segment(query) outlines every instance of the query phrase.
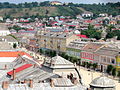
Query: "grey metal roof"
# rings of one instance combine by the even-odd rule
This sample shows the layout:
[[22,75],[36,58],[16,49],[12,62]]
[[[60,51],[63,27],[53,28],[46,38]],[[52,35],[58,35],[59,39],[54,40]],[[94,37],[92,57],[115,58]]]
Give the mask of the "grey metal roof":
[[54,65],[60,65],[60,64],[64,65],[64,64],[68,65],[72,65],[74,64],[69,61],[65,59],[60,56],[56,55],[58,56],[56,56],[52,58],[52,63],[53,61]]
[[69,87],[75,85],[69,80],[71,79],[65,78],[57,78],[53,79],[54,81],[54,85],[57,87]]
[[15,50],[11,45],[10,46],[8,42],[0,42],[0,50]]
[[103,76],[99,77],[93,80],[90,85],[96,87],[115,87],[115,84],[113,80],[107,77]]
[[6,36],[2,38],[6,39],[7,42],[18,42],[16,39],[10,36]]
[[61,68],[59,69],[65,68],[63,69],[68,68],[75,68],[74,64],[69,61],[65,59],[60,56],[56,55],[58,56],[53,57],[52,59],[48,58],[46,59],[46,63],[44,65],[49,67],[52,68]]
[[0,23],[0,30],[8,30],[8,29],[5,23]]
[[102,55],[111,56],[116,57],[114,56],[118,55],[119,51],[119,49],[108,47],[102,47],[104,48],[100,48],[97,52],[96,50],[96,53]]
[[[86,90],[86,87],[81,85],[77,85],[70,87],[51,87],[49,83],[34,83],[33,86],[33,88],[28,87],[28,85],[26,84],[11,84],[7,87],[9,88],[5,90]],[[0,90],[4,90],[2,87],[2,85],[0,85]]]
[[67,38],[73,35],[73,32],[69,33],[53,33],[50,32],[46,33],[40,33],[38,34],[44,36],[48,37],[52,37],[63,38]]

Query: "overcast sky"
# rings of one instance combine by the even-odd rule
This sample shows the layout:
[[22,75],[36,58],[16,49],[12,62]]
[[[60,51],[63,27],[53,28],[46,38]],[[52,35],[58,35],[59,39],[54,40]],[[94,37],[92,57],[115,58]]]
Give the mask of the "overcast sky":
[[[68,2],[81,3],[86,3],[84,4],[88,3],[86,4],[91,3],[89,4],[94,3],[101,3],[114,2],[118,2],[119,1],[120,3],[120,0],[57,0],[58,1],[64,2]],[[0,0],[0,2],[5,2],[18,3],[28,2],[32,2],[39,1],[37,2],[46,1],[56,1],[56,0]]]

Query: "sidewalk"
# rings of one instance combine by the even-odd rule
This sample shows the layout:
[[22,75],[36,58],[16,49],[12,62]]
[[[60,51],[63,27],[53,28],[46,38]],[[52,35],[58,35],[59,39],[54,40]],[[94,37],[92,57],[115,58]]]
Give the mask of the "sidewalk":
[[[88,87],[89,87],[89,85],[93,79],[94,80],[96,78],[101,76],[102,74],[102,73],[94,71],[87,71],[87,69],[83,67],[80,67],[80,71],[78,66],[78,71],[79,69],[82,79],[83,79],[83,83]],[[120,90],[120,83],[116,80],[114,80],[114,81],[116,85],[116,90]],[[113,79],[112,77],[111,79]]]

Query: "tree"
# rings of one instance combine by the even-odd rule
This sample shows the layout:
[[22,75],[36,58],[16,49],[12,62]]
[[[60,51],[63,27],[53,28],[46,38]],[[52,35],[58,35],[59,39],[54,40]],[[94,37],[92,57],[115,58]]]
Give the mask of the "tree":
[[43,52],[43,50],[41,49],[39,49],[40,54],[44,53]]
[[106,72],[109,74],[111,74],[111,72],[113,68],[113,66],[112,65],[108,65],[107,68]]
[[87,63],[88,62],[83,62],[82,65],[84,67],[86,67]]
[[92,64],[94,71],[98,66],[98,64],[97,63],[93,63],[93,66]]
[[93,30],[94,28],[94,26],[90,24],[89,23],[88,30]]
[[78,59],[76,57],[72,57],[72,63],[77,63]]
[[118,71],[117,75],[119,78],[119,82],[120,80],[120,71]]
[[40,5],[41,6],[50,6],[50,2],[48,1],[43,1],[45,2],[41,2]]
[[10,36],[17,40],[19,39],[15,36],[11,34],[7,35]]
[[111,32],[109,32],[108,34],[107,32],[106,38],[113,38],[114,36],[115,35]]
[[87,63],[87,68],[90,68],[92,64],[88,62]]
[[92,25],[89,25],[88,28],[88,30],[83,30],[82,29],[81,34],[88,36],[90,38],[96,38],[98,41],[101,37],[101,31],[97,30],[96,31]]
[[15,42],[13,45],[13,48],[16,48],[17,46],[17,44]]
[[113,68],[112,71],[112,76],[115,77],[116,75],[116,68]]

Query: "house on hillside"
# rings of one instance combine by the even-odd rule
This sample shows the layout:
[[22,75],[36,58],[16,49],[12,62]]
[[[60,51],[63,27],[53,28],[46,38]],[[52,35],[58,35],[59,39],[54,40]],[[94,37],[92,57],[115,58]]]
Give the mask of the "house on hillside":
[[63,5],[62,2],[58,1],[53,1],[49,4],[54,5]]
[[92,12],[84,11],[86,12],[82,13],[82,17],[93,17],[93,13]]
[[108,14],[106,13],[100,13],[99,16],[102,17],[108,17]]

